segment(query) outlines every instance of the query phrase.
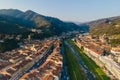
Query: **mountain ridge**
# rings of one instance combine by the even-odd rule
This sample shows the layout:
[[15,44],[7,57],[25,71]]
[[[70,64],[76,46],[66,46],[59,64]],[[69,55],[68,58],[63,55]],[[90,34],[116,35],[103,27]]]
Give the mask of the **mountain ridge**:
[[[55,35],[59,35],[63,32],[71,31],[76,30],[82,30],[82,28],[80,26],[73,23],[68,23],[61,20],[57,18],[46,16],[39,14],[31,10],[28,10],[24,12],[17,9],[4,9],[0,10],[0,16],[4,16],[2,15],[6,16],[6,18],[3,19],[7,19],[7,15],[8,17],[9,15],[9,19],[8,22],[12,22],[14,24],[18,24],[18,25],[23,27],[26,28],[33,28],[40,29],[44,32],[49,32],[51,34]],[[15,19],[15,20],[9,20],[11,19]],[[16,19],[16,22],[15,21]]]
[[113,17],[102,19],[88,23],[86,24],[90,26],[90,31],[89,31],[91,35],[96,36],[103,36],[107,39],[104,39],[110,44],[113,46],[116,46],[120,44],[120,16],[115,16],[117,17]]
[[[94,21],[92,21],[86,24],[90,26],[90,33],[92,34],[99,34],[97,35],[106,34],[110,34],[108,33],[112,31],[110,28],[115,28],[116,25],[120,25],[119,22],[120,24],[120,16],[114,16],[116,17],[105,18]],[[118,28],[119,30],[119,27]],[[113,30],[114,30],[115,29],[113,29]],[[105,30],[106,30],[106,31],[105,32]],[[103,31],[103,32],[102,33],[102,31]],[[97,33],[97,32],[98,32],[99,33]],[[113,32],[113,34],[114,34],[114,33]]]

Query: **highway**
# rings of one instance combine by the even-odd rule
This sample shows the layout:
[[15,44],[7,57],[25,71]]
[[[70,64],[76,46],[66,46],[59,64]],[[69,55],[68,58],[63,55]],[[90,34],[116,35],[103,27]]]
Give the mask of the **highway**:
[[79,55],[73,48],[72,46],[65,41],[65,43],[69,48],[73,54],[74,54],[82,68],[85,72],[88,78],[88,80],[95,80],[94,76],[87,67],[84,63],[84,62]]

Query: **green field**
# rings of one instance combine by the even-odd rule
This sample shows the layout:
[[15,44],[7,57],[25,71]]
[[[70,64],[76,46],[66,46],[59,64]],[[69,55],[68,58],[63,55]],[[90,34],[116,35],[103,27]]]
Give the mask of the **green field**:
[[68,73],[70,77],[70,80],[87,80],[86,76],[82,69],[81,68],[81,67],[78,62],[76,58],[71,52],[67,46],[65,44],[65,56],[67,64]]
[[110,79],[103,71],[100,67],[96,65],[96,63],[92,60],[85,54],[83,52],[80,48],[75,45],[73,41],[69,40],[67,40],[69,44],[71,44],[76,51],[78,52],[81,57],[81,58],[84,62],[85,64],[94,75],[95,75],[96,79],[97,80],[110,80]]

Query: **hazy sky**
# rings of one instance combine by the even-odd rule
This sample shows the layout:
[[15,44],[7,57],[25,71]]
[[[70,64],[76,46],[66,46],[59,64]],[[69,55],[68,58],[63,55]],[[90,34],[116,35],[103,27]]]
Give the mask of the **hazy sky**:
[[56,17],[66,21],[76,21],[80,22],[89,21],[101,18],[109,17],[114,16],[119,16],[120,14],[120,0],[0,0],[0,9],[7,9],[11,8],[23,10],[24,11],[30,9],[28,10],[32,10],[44,15]]

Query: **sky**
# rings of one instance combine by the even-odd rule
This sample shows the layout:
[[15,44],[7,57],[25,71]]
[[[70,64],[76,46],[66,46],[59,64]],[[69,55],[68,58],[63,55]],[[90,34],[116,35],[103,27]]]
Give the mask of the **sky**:
[[40,14],[48,16],[56,17],[62,20],[67,21],[81,22],[85,22],[94,20],[104,18],[116,16],[120,16],[120,0],[0,0],[0,9],[10,9],[8,8],[18,9],[24,11],[28,10],[32,10]]

